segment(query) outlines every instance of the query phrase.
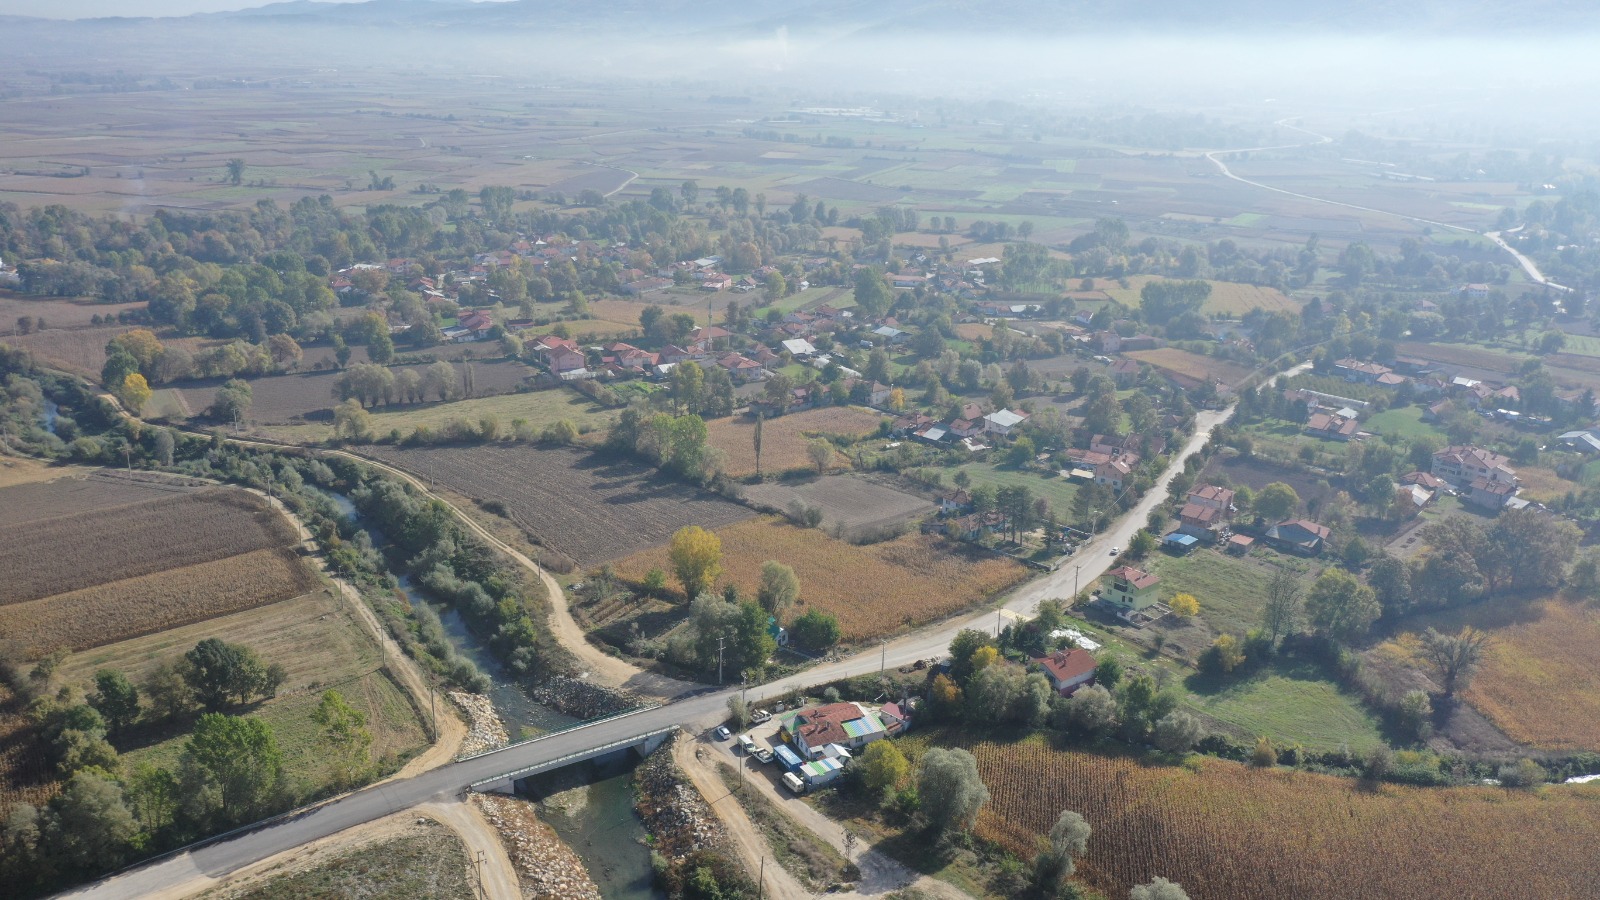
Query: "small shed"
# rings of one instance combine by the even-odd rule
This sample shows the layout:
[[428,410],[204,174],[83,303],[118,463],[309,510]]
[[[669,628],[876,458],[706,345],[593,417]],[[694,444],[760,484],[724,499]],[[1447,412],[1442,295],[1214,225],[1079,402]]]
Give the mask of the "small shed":
[[1179,532],[1173,532],[1163,539],[1164,548],[1175,555],[1186,555],[1199,545],[1199,540],[1195,536]]
[[844,771],[844,764],[839,758],[825,758],[805,763],[800,768],[798,774],[810,785],[814,787],[824,785],[836,779]]
[[1235,534],[1230,537],[1227,543],[1226,548],[1227,552],[1233,555],[1243,556],[1247,554],[1255,542],[1255,538],[1241,534]]

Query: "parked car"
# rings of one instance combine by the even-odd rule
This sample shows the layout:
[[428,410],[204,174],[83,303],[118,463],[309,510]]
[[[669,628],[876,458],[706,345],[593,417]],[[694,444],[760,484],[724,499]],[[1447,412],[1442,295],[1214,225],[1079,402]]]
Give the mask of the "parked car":
[[746,755],[753,755],[756,749],[756,746],[753,740],[747,733],[739,737],[738,742],[740,747]]
[[771,763],[775,757],[772,750],[764,747],[758,747],[753,754],[758,761],[763,764]]
[[805,793],[807,788],[806,784],[799,776],[792,772],[784,773],[782,780],[785,786],[792,792],[797,795]]
[[725,726],[720,726],[715,729],[714,735],[718,741],[727,741],[731,736],[730,730]]
[[752,716],[752,721],[757,724],[760,724],[770,720],[772,714],[764,709],[757,709]]

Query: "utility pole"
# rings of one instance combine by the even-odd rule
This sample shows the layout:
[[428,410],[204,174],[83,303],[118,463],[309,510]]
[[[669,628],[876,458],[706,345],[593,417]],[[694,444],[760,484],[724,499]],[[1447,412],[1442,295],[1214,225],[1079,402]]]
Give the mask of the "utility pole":
[[723,637],[719,637],[718,656],[718,683],[720,686],[723,682],[723,655],[725,640]]
[[1073,602],[1076,603],[1081,592],[1079,582],[1081,571],[1081,564],[1075,564],[1075,573]]
[[764,854],[761,860],[760,873],[758,879],[758,900],[764,897],[764,874],[765,858]]
[[479,896],[487,900],[487,892],[483,882],[483,868],[486,863],[486,853],[480,849],[476,854],[474,861],[473,861]]

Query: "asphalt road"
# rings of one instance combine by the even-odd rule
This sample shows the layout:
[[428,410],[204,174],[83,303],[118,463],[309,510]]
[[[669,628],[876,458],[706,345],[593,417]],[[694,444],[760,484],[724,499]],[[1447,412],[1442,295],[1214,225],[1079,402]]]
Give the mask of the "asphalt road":
[[[116,900],[157,894],[204,876],[216,878],[295,847],[432,800],[456,798],[474,783],[674,724],[694,733],[725,717],[727,700],[737,688],[707,693],[450,764],[407,779],[386,782],[241,833],[60,895],[64,897]],[[793,690],[943,655],[956,633],[965,628],[992,629],[999,627],[999,609],[1030,617],[1042,599],[1073,597],[1075,584],[1087,587],[1112,566],[1111,548],[1126,548],[1135,533],[1147,522],[1150,512],[1167,499],[1171,480],[1183,469],[1185,460],[1203,447],[1215,426],[1228,420],[1235,408],[1198,412],[1194,432],[1143,499],[1102,533],[1089,541],[1056,571],[1020,586],[997,608],[946,621],[837,662],[821,664],[789,678],[750,688],[745,695],[751,702],[778,697]],[[1309,362],[1288,371],[1285,376],[1307,369]]]

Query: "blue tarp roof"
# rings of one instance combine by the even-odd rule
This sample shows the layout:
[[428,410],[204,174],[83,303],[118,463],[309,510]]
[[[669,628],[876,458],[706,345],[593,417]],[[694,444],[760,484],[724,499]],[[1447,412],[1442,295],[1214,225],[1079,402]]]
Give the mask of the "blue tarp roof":
[[786,744],[779,744],[774,749],[775,756],[788,770],[792,771],[797,769],[803,765],[803,760]]
[[1186,547],[1190,547],[1198,543],[1198,539],[1194,536],[1175,532],[1165,537],[1166,542],[1175,544]]

